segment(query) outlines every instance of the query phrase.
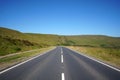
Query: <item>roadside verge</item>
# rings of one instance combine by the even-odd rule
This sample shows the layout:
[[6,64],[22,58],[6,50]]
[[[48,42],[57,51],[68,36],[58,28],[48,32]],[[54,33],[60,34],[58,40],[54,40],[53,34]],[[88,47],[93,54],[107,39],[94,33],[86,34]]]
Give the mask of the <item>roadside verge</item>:
[[22,62],[30,59],[34,57],[44,53],[55,48],[56,47],[46,47],[48,48],[43,48],[35,50],[22,52],[20,53],[18,53],[14,55],[7,56],[0,58],[0,71],[2,71],[12,66]]
[[118,52],[117,54],[120,52],[118,51],[114,51],[117,49],[110,49],[106,48],[108,49],[102,48],[98,48],[94,47],[96,48],[92,47],[93,48],[89,47],[78,47],[74,46],[76,47],[72,46],[68,46],[70,47],[66,47],[68,48],[78,52],[79,53],[84,55],[89,56],[92,58],[101,62],[103,62],[119,69],[120,69],[120,60],[119,56],[115,55],[115,52]]

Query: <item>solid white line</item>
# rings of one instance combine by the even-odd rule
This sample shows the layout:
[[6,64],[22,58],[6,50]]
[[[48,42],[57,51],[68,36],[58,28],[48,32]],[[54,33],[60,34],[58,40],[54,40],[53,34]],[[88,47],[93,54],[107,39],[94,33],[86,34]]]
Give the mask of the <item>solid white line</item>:
[[63,63],[63,55],[61,55],[61,63]]
[[65,80],[65,76],[63,72],[61,75],[62,79],[63,80]]
[[88,58],[101,64],[106,66],[119,72],[120,72],[120,69],[118,69],[105,63],[95,59],[88,56],[77,51],[75,51],[71,49],[69,49],[79,54],[83,55],[83,56]]
[[97,62],[106,66],[119,72],[120,72],[120,70],[114,67],[102,62],[92,58],[85,55],[82,55],[88,58]]
[[10,70],[23,64],[34,59],[47,53],[53,50],[54,49],[50,50],[44,53],[34,57],[27,60],[18,64],[6,69],[0,72],[0,74],[1,74]]

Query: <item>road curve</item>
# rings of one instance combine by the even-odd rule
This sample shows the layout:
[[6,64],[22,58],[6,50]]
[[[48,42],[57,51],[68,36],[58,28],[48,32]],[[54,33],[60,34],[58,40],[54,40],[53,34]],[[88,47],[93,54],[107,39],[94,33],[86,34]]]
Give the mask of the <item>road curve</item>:
[[48,52],[43,55],[40,56],[25,63],[11,69],[0,74],[0,80],[120,80],[120,71],[118,71],[107,66],[99,63],[84,56],[76,52],[64,47],[56,47],[55,49]]

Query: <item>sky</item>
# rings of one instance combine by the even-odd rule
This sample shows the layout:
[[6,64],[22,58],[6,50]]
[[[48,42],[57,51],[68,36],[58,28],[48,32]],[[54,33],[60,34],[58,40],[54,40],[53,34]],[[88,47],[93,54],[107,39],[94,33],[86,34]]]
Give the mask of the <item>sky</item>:
[[36,33],[49,34],[68,35],[106,35],[111,36],[120,37],[120,1],[118,0],[0,0],[0,26],[20,31],[26,33]]

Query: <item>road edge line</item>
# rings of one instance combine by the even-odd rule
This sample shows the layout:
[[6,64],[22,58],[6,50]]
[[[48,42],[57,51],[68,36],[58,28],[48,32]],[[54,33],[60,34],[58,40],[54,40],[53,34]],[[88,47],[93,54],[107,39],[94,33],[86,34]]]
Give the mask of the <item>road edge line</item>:
[[43,55],[44,55],[53,50],[57,48],[55,48],[50,50],[46,52],[45,52],[42,54],[40,54],[27,60],[17,64],[6,69],[2,71],[0,71],[0,74],[2,74],[14,68],[19,66],[32,60]]
[[[120,72],[120,69],[114,67],[110,65],[98,60],[86,55],[72,49],[68,48],[67,49],[71,50],[76,53],[83,56],[88,58],[101,64],[110,68],[119,72]],[[65,48],[66,48],[66,47],[65,46]]]

